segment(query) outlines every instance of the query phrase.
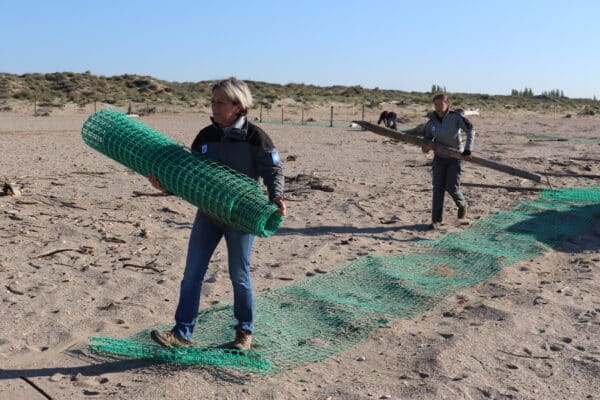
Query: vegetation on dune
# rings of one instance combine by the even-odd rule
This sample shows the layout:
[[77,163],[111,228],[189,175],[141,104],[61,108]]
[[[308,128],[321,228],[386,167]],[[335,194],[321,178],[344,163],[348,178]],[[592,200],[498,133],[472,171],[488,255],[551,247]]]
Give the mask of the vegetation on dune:
[[[192,107],[199,105],[208,105],[212,81],[188,82],[168,82],[151,77],[129,74],[108,77],[94,75],[90,73],[57,72],[44,74],[40,73],[31,73],[20,75],[0,73],[0,100],[15,99],[35,101],[49,105],[71,103],[85,104],[95,101],[121,105],[127,102],[146,102],[185,105]],[[430,103],[432,92],[411,92],[376,88],[369,89],[358,86],[330,86],[324,87],[307,84],[293,83],[283,85],[257,81],[247,81],[258,103],[268,106],[279,100],[290,99],[300,103],[328,103],[335,102],[361,104],[371,107],[379,107],[381,103],[394,103],[399,105],[418,104],[426,105]],[[465,93],[450,93],[454,106],[462,108],[551,110],[557,106],[562,110],[580,110],[588,116],[600,112],[600,103],[594,99],[573,99],[565,97],[562,90],[556,89],[544,92],[540,95],[534,95],[532,89],[521,90],[513,89],[511,95],[496,95]],[[431,91],[445,91],[445,87],[434,84]]]

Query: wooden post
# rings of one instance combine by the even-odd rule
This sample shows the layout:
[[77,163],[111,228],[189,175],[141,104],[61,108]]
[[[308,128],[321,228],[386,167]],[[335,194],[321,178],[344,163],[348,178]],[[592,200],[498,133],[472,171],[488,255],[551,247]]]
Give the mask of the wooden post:
[[530,192],[534,191],[538,192],[544,190],[543,188],[535,187],[526,187],[514,186],[500,185],[480,183],[461,182],[461,186],[470,187],[476,187],[496,189],[504,189],[508,191]]
[[301,125],[304,125],[304,107],[302,104],[301,111]]
[[[436,153],[444,156],[462,160],[462,154],[458,150],[443,146],[427,141],[423,138],[410,135],[369,123],[365,121],[352,121],[376,134],[421,147],[425,144],[429,144]],[[517,176],[537,182],[541,182],[542,178],[540,175],[519,169],[476,156],[471,156],[470,162],[492,169],[502,172]]]
[[97,101],[95,98],[94,103],[94,112],[96,112],[97,108]]
[[333,111],[334,107],[332,106],[331,105],[330,120],[330,127],[333,127]]
[[262,123],[262,103],[260,103],[259,119],[259,122]]
[[[362,107],[362,118],[363,122],[365,120],[364,115],[365,117],[365,105],[363,102]],[[363,126],[361,126],[361,130],[364,131],[368,130]]]
[[283,126],[284,122],[284,109],[282,105],[281,107],[281,123]]
[[34,116],[37,116],[37,95],[34,99]]

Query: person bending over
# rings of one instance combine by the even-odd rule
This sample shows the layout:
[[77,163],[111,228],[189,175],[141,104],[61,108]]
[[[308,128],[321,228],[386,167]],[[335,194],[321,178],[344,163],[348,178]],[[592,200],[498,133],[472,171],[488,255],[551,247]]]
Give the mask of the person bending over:
[[397,128],[397,115],[395,112],[387,111],[383,111],[380,115],[379,119],[377,123],[379,125],[380,125],[382,121],[386,127],[392,129],[396,130]]

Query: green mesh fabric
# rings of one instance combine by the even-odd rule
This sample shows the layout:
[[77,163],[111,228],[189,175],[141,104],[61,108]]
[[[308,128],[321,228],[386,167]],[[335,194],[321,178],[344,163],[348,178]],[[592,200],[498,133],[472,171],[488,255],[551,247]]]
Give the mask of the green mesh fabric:
[[149,346],[141,340],[137,341],[132,340],[128,341],[103,337],[89,337],[89,345],[99,352],[134,354],[140,358],[150,358],[157,361],[168,362],[174,362],[180,364],[205,365],[209,365],[221,367],[235,367],[236,369],[244,371],[267,370],[271,368],[270,362],[261,358],[259,354],[254,354],[250,352],[245,352],[233,349],[207,348],[200,348],[196,347],[169,349],[161,347],[158,348]]
[[546,134],[526,133],[522,133],[522,135],[542,141],[566,141],[587,144],[600,144],[600,140],[598,139],[588,138],[566,137],[558,135]]
[[[517,202],[511,211],[500,211],[474,223],[464,231],[448,234],[436,240],[415,242],[410,252],[389,256],[369,255],[347,263],[327,273],[302,280],[292,285],[263,292],[255,301],[256,312],[254,341],[259,347],[247,352],[228,352],[222,348],[232,339],[235,322],[231,304],[210,307],[199,313],[193,348],[183,351],[165,349],[151,342],[148,329],[125,339],[92,338],[88,346],[94,351],[126,357],[143,358],[176,363],[211,365],[264,374],[273,374],[306,362],[324,359],[348,349],[368,337],[373,330],[395,318],[409,318],[428,311],[446,297],[489,278],[508,265],[537,256],[558,243],[582,233],[600,218],[600,186],[584,188],[544,191],[538,200]],[[151,329],[171,329],[172,323]]]
[[546,190],[542,192],[540,197],[543,199],[570,200],[574,200],[582,202],[600,202],[600,185],[596,185],[592,186],[588,186],[587,188],[573,188],[566,190]]
[[272,235],[279,229],[282,219],[277,206],[266,198],[258,182],[232,169],[196,154],[192,154],[190,150],[164,135],[119,111],[104,109],[91,115],[84,124],[81,132],[84,142],[101,153],[145,176],[151,174],[157,177],[165,189],[196,206],[205,214],[234,228],[265,237]]

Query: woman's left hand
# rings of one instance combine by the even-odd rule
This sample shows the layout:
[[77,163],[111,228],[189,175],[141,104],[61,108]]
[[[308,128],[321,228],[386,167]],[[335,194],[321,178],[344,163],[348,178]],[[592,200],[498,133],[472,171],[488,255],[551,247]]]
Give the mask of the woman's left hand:
[[278,205],[279,209],[279,213],[283,216],[286,216],[287,212],[286,211],[286,207],[285,202],[282,196],[278,196],[273,199],[273,201]]

